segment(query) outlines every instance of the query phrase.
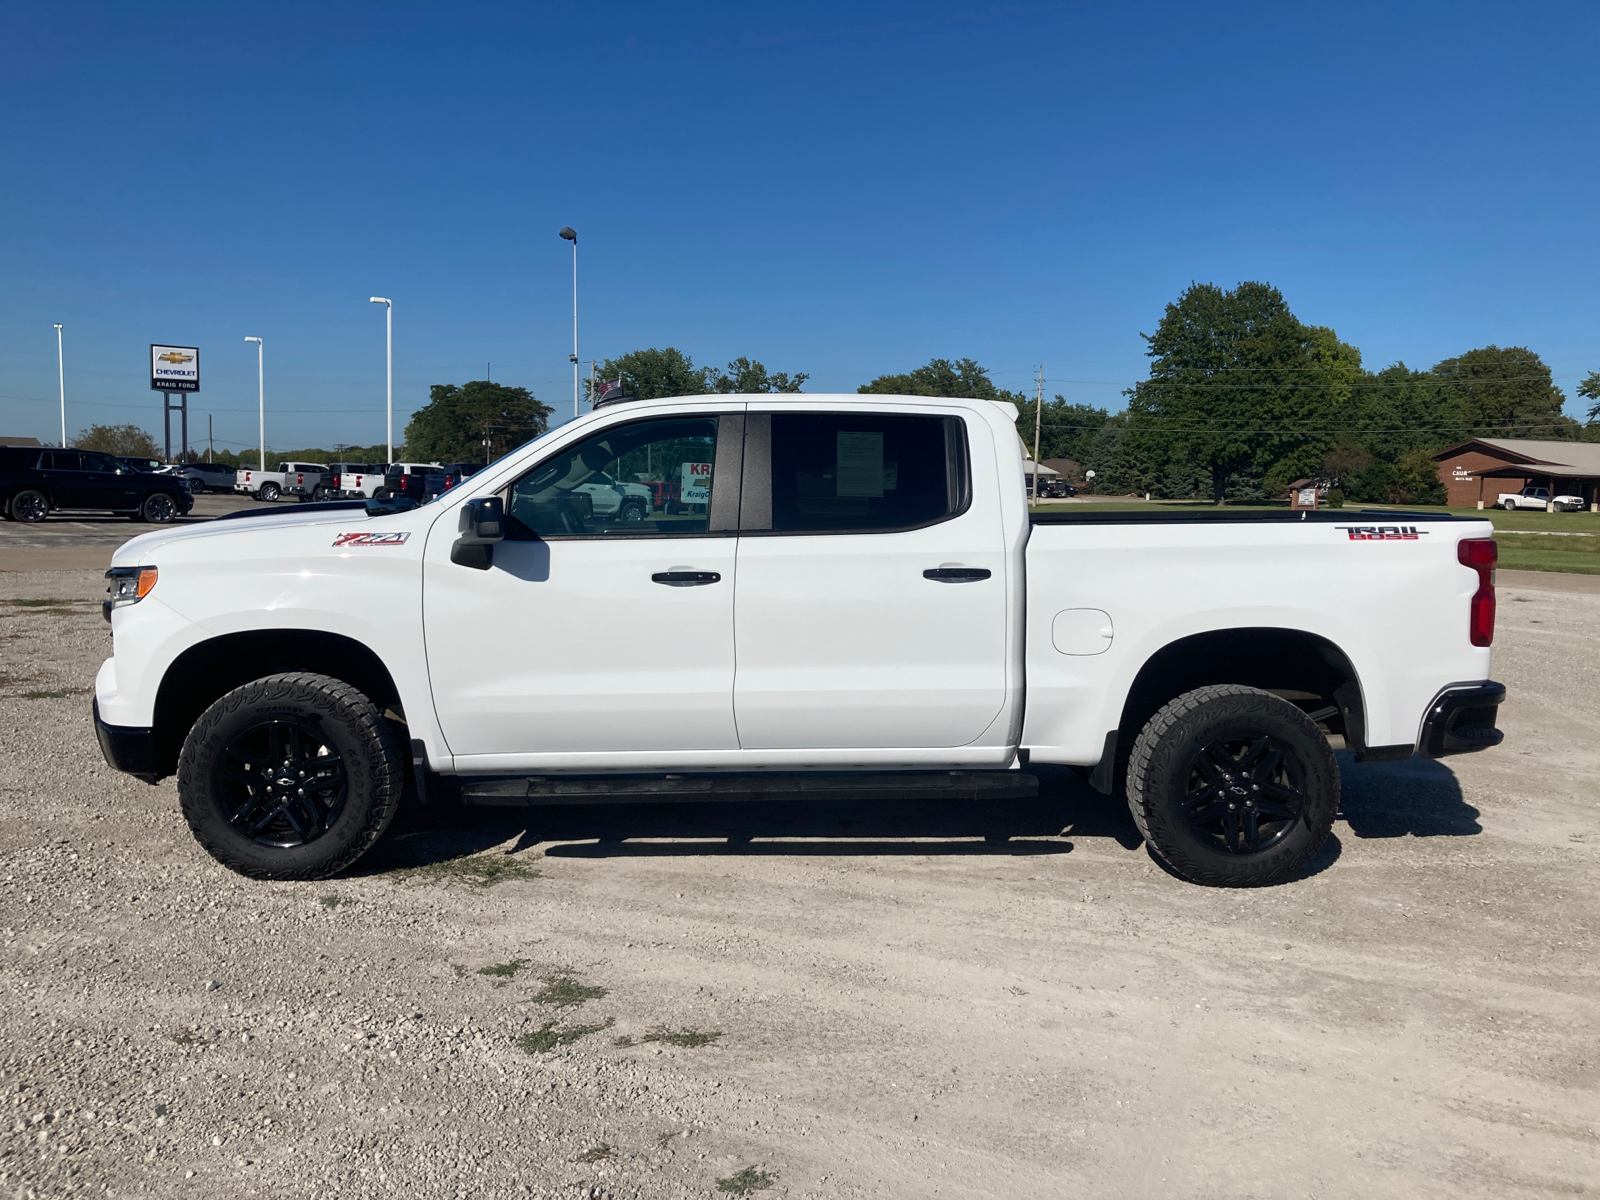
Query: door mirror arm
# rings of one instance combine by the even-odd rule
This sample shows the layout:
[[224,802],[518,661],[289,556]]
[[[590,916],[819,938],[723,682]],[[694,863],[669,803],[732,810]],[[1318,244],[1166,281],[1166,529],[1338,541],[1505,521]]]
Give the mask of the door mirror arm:
[[458,527],[460,535],[451,548],[451,561],[455,564],[486,571],[492,565],[493,545],[504,539],[504,501],[499,495],[470,500],[462,506]]

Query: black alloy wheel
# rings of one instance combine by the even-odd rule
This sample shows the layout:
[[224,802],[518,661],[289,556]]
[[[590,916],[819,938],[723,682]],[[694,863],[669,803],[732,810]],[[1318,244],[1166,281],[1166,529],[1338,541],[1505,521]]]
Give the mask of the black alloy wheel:
[[324,835],[335,824],[344,807],[349,782],[341,759],[326,743],[319,722],[293,717],[285,719],[270,719],[243,730],[226,746],[221,774],[226,783],[223,801],[228,821],[235,831],[263,846],[285,848],[308,844]]
[[10,511],[15,520],[27,523],[36,523],[45,520],[50,506],[44,494],[35,489],[25,489],[15,494],[10,503]]
[[1301,819],[1305,804],[1299,761],[1287,745],[1267,735],[1252,739],[1211,742],[1200,749],[1190,764],[1184,816],[1197,837],[1228,854],[1255,854],[1284,839]]
[[142,518],[146,521],[159,524],[170,522],[178,515],[178,506],[173,497],[163,492],[155,492],[146,497],[140,509]]
[[401,737],[377,703],[350,684],[327,676],[298,672],[263,677],[225,694],[204,712],[186,737],[178,765],[178,790],[184,816],[200,844],[225,867],[256,879],[319,879],[341,872],[369,849],[388,827],[400,805],[406,773]]
[[188,482],[190,494],[194,496],[198,496],[204,493],[206,489],[204,481],[199,478],[191,478]]
[[1299,706],[1272,693],[1240,685],[1211,685],[1187,692],[1162,707],[1145,726],[1134,743],[1127,767],[1127,798],[1134,820],[1153,853],[1180,877],[1209,886],[1242,887],[1266,886],[1291,880],[1317,852],[1330,832],[1340,794],[1338,766],[1324,733]]

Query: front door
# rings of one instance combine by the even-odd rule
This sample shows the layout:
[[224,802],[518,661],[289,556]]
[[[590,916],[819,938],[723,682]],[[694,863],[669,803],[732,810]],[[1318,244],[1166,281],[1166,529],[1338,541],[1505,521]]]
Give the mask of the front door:
[[747,418],[745,505],[737,563],[735,716],[743,749],[904,748],[958,747],[977,741],[1007,709],[1007,562],[997,494],[971,504],[974,482],[987,491],[996,486],[988,429],[957,416],[752,411]]
[[[453,528],[435,527],[425,553],[424,606],[428,661],[437,713],[452,755],[466,768],[523,767],[509,758],[636,752],[643,770],[650,754],[737,749],[733,716],[733,615],[741,416],[731,415],[620,421],[544,459],[506,489],[507,539],[495,546],[489,571],[450,562]],[[723,502],[673,514],[647,504],[654,488],[625,488],[631,504],[595,506],[590,495],[597,477],[639,485],[705,462],[717,462]],[[631,510],[635,495],[647,497],[644,515]]]

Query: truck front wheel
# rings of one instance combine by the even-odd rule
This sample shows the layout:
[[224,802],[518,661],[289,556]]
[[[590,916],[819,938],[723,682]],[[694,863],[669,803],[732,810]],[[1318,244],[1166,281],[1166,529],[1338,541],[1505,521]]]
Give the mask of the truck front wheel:
[[396,814],[404,785],[404,761],[399,740],[375,703],[351,685],[323,675],[290,672],[266,677],[229,692],[207,709],[187,736],[178,767],[178,789],[184,816],[201,845],[224,866],[254,879],[321,879],[345,870],[376,842]]
[[1270,693],[1237,685],[1214,685],[1190,691],[1167,704],[1151,718],[1135,742],[1128,768],[1127,795],[1135,822],[1153,851],[1182,878],[1209,886],[1238,887],[1267,886],[1290,880],[1318,851],[1331,829],[1340,793],[1338,767],[1325,736],[1300,708]]

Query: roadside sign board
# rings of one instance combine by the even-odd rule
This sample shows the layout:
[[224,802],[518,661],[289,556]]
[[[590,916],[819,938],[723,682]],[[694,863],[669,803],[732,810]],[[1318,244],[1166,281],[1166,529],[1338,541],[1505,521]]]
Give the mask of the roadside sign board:
[[683,463],[681,467],[680,501],[685,504],[709,504],[712,469],[712,463]]
[[151,344],[151,389],[165,391],[199,391],[199,352],[198,348]]

